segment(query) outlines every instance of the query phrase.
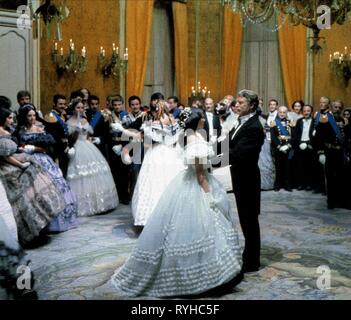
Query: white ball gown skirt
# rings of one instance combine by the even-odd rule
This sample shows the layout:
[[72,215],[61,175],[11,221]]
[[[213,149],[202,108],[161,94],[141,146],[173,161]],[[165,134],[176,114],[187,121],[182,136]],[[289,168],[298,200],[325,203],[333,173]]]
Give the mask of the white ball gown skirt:
[[208,177],[211,192],[218,205],[215,209],[211,209],[197,180],[195,172],[192,167],[180,173],[169,185],[157,204],[137,242],[136,246],[126,263],[116,271],[112,278],[112,282],[119,294],[132,297],[137,296],[165,297],[198,294],[223,284],[234,278],[241,271],[241,252],[237,234],[233,221],[233,214],[229,200],[225,190],[218,180],[210,175]]
[[82,137],[83,138],[78,139],[74,146],[75,150],[75,155],[69,162],[67,177],[69,184],[77,199],[78,211],[78,216],[89,216],[115,209],[118,205],[119,201],[115,185],[110,168],[104,157],[94,144]]
[[146,152],[134,191],[132,199],[132,212],[134,219],[134,225],[139,226],[143,226],[147,223],[148,219],[158,202],[162,194],[167,188],[168,185],[179,172],[185,169],[181,151],[175,147],[167,146],[163,144],[155,144]]

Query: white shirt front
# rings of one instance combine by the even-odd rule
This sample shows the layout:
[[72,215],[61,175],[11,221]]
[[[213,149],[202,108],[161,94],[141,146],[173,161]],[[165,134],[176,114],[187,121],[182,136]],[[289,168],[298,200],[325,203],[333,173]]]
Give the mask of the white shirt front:
[[303,119],[303,129],[301,139],[301,141],[308,141],[310,140],[309,136],[309,132],[312,121],[312,118],[307,118],[309,119]]
[[243,124],[256,114],[256,112],[252,112],[254,113],[251,113],[247,115],[240,117],[239,118],[239,123],[240,123],[238,127],[236,129],[231,138],[232,139],[233,139],[238,131],[239,131]]
[[211,112],[206,112],[208,122],[209,126],[209,134],[211,138],[213,135],[213,129],[214,131],[213,124],[213,113]]
[[270,127],[272,121],[274,121],[277,116],[277,110],[273,111],[275,112],[270,112],[267,119],[267,123]]

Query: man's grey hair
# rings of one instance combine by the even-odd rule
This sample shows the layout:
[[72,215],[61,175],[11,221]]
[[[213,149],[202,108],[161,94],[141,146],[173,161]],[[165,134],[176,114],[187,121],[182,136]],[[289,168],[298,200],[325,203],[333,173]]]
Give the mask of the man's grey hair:
[[251,90],[243,89],[238,92],[238,96],[240,97],[244,97],[248,101],[249,105],[254,106],[255,111],[256,110],[259,104],[259,100],[258,96],[255,92]]
[[344,106],[344,104],[342,100],[336,100],[331,103],[331,104],[334,108],[335,103],[340,103],[343,110]]
[[328,100],[328,105],[332,104],[331,103],[331,99],[329,97],[323,96],[319,99],[323,99]]

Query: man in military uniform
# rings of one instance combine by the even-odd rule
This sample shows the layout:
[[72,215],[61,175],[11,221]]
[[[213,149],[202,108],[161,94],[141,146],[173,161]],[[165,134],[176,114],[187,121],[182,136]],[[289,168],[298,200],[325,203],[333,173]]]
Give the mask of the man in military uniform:
[[68,134],[68,128],[66,122],[66,108],[67,110],[66,97],[60,94],[56,94],[53,98],[53,108],[44,118],[47,132],[51,134],[54,138],[56,142],[54,149],[54,153],[51,155],[53,159],[58,161],[59,166],[65,178],[67,174],[68,164],[68,153],[69,149]]
[[86,112],[87,119],[93,130],[94,131],[92,141],[99,149],[107,160],[107,152],[106,147],[109,134],[109,124],[108,119],[105,118],[100,110],[99,103],[100,101],[98,97],[94,95],[90,95],[88,101],[88,108]]
[[285,106],[279,106],[278,111],[276,119],[272,121],[270,125],[271,137],[272,155],[274,159],[276,174],[274,188],[275,191],[279,191],[282,187],[287,191],[292,191],[291,187],[290,172],[290,166],[292,157],[294,153],[291,140],[294,123],[293,123],[287,119],[288,108]]
[[343,181],[345,158],[344,148],[345,138],[343,130],[343,122],[337,122],[333,114],[329,111],[330,105],[330,99],[326,97],[320,97],[320,111],[315,114],[315,144],[319,157],[319,161],[325,168],[326,187],[327,199],[327,206],[329,210],[337,207],[343,207]]
[[108,99],[110,100],[110,113],[106,112],[109,116],[109,121],[110,129],[109,140],[108,144],[110,165],[111,169],[115,182],[119,197],[121,203],[125,204],[129,204],[130,198],[129,185],[130,163],[124,163],[121,158],[121,154],[123,147],[129,142],[122,140],[122,131],[121,131],[113,125],[117,123],[122,124],[128,114],[124,109],[124,101],[123,97],[119,95],[116,95]]

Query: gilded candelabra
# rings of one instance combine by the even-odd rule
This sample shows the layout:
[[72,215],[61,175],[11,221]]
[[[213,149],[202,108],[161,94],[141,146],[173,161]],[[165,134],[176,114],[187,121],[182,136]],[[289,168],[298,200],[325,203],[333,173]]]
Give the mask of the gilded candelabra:
[[114,42],[112,45],[112,54],[110,58],[107,58],[105,49],[102,47],[100,47],[99,62],[99,67],[101,72],[104,77],[118,77],[121,71],[122,72],[127,72],[128,70],[128,48],[126,48],[122,58],[119,53],[119,48],[115,46]]
[[58,47],[57,42],[55,42],[53,51],[52,56],[53,61],[56,65],[56,73],[60,76],[65,72],[71,72],[75,74],[79,72],[79,73],[83,73],[86,71],[87,63],[87,51],[85,45],[81,50],[81,54],[77,54],[74,43],[70,38],[70,45],[69,49],[68,54],[64,55],[63,47],[60,48],[60,52],[58,52]]
[[338,77],[342,79],[343,79],[346,88],[348,85],[348,83],[351,78],[351,53],[348,53],[347,48],[346,46],[343,53],[341,53],[337,51],[332,54],[329,55],[329,65],[333,73]]

